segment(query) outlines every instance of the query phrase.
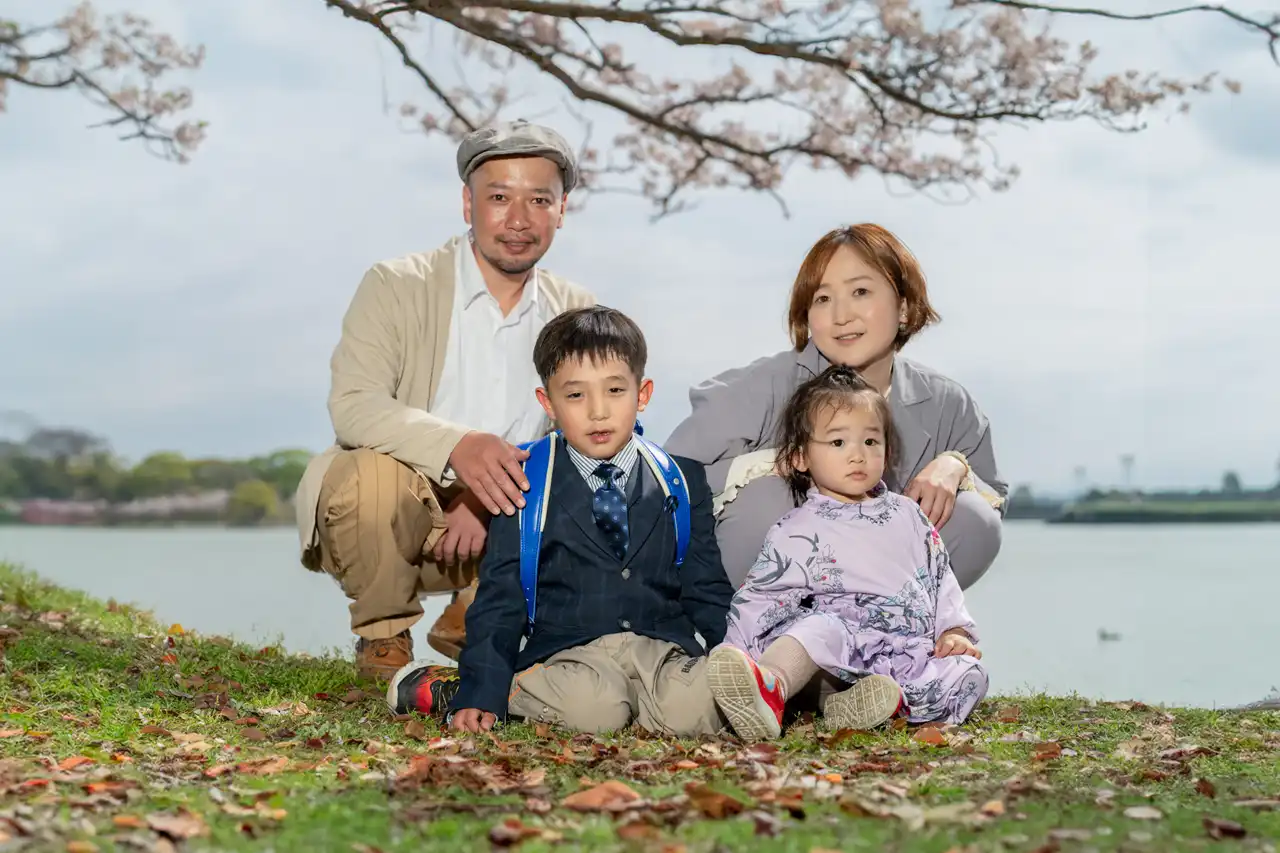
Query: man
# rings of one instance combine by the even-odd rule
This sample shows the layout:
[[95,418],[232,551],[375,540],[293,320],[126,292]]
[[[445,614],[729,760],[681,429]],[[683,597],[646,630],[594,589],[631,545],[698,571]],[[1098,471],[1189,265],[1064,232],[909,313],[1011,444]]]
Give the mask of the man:
[[467,233],[437,249],[376,264],[364,275],[343,321],[341,336],[332,357],[329,408],[337,443],[309,463],[296,499],[304,566],[333,575],[350,600],[351,628],[358,637],[355,663],[362,677],[387,678],[413,658],[412,626],[423,617],[420,595],[454,592],[454,599],[427,636],[431,647],[456,660],[465,641],[465,611],[472,598],[489,519],[500,512],[512,516],[524,502],[523,452],[514,445],[545,435],[549,424],[533,392],[540,385],[532,357],[534,342],[547,321],[568,309],[596,304],[589,292],[538,267],[563,222],[567,197],[577,182],[577,166],[569,144],[552,129],[520,121],[474,131],[462,141],[456,154]]

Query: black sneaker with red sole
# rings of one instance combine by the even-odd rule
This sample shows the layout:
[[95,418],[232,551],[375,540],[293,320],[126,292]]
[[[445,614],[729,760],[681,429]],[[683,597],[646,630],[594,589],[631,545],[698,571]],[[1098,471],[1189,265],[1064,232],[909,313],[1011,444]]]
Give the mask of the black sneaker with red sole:
[[449,706],[459,687],[460,680],[457,668],[414,661],[401,668],[391,679],[385,699],[394,714],[405,714],[415,712],[432,716],[443,720],[450,710]]

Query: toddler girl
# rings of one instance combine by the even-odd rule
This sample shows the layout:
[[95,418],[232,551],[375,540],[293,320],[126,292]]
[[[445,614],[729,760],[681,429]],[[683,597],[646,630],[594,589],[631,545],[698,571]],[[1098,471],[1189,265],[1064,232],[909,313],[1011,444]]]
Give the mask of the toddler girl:
[[887,489],[880,478],[894,459],[896,438],[887,401],[850,368],[834,365],[798,388],[789,400],[780,429],[777,464],[799,505],[771,527],[761,552],[730,608],[726,640],[709,654],[708,679],[717,704],[739,736],[750,740],[780,736],[783,705],[822,670],[852,687],[825,697],[821,709],[831,727],[869,729],[902,714],[915,724],[930,721],[963,722],[986,693],[988,682],[971,620],[939,534],[916,503]]

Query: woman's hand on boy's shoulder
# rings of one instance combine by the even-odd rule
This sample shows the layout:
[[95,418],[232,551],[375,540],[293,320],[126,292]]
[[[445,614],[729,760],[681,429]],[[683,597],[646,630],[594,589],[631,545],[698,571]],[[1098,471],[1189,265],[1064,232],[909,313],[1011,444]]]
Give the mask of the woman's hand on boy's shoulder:
[[935,656],[939,658],[956,655],[969,655],[977,659],[982,659],[982,653],[962,629],[953,629],[946,632],[939,638],[935,647]]
[[477,733],[490,731],[496,723],[496,715],[492,713],[473,708],[459,709],[451,715],[450,727],[457,731],[465,731],[473,733]]

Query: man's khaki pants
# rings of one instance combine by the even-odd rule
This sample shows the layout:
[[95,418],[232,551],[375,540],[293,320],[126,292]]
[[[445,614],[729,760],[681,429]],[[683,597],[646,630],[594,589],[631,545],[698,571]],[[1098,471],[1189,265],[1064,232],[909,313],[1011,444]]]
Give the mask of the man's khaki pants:
[[705,671],[707,656],[689,657],[678,645],[626,632],[604,636],[584,646],[567,649],[515,676],[507,710],[514,716],[590,733],[621,730],[634,722],[648,731],[682,737],[719,734],[725,727],[708,686]]
[[317,513],[320,567],[337,580],[350,602],[352,632],[369,640],[391,638],[418,622],[423,617],[420,595],[446,593],[465,588],[478,576],[479,559],[445,568],[436,565],[428,555],[444,531],[444,508],[457,493],[457,489],[438,491],[419,473],[389,456],[366,449],[346,450],[334,458],[322,482]]

